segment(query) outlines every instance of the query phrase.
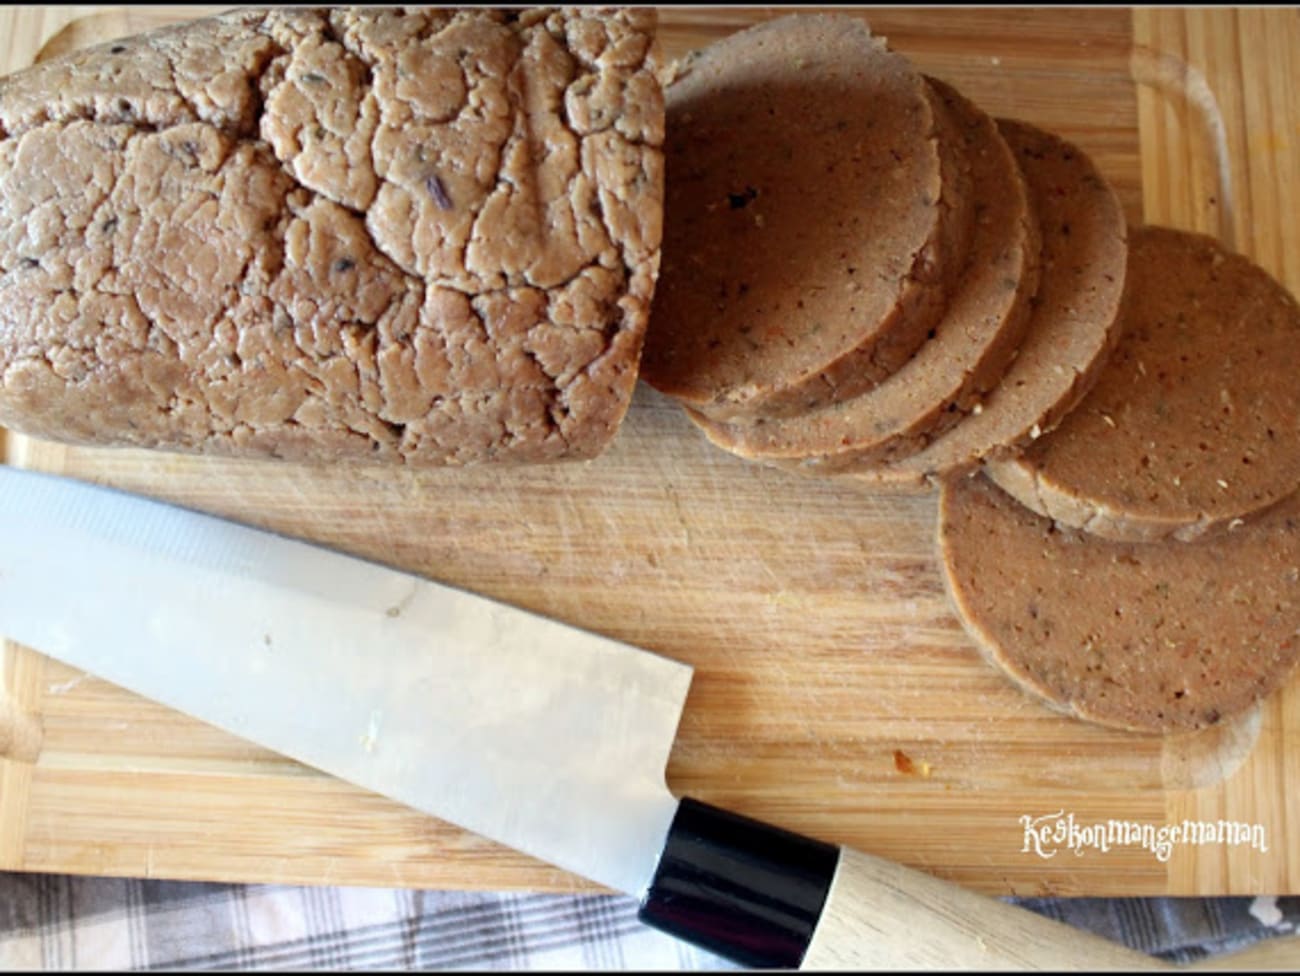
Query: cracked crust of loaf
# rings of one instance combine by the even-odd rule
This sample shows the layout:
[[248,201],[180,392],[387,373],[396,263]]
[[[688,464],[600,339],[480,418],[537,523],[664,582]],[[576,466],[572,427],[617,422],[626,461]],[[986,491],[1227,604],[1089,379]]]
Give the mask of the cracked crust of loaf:
[[357,460],[431,465],[590,458],[608,445],[630,402],[658,267],[662,219],[664,110],[653,10],[243,10],[98,46],[0,79],[0,422],[35,435],[73,442],[310,461]]

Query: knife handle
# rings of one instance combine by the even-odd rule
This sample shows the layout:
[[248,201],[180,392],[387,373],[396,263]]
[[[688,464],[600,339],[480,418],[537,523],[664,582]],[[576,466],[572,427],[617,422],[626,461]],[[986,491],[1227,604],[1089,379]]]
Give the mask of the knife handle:
[[686,798],[682,800],[639,914],[645,923],[754,969],[867,970],[871,969],[1160,970],[1174,968],[1150,956],[904,866],[847,848],[839,848]]
[[908,867],[844,847],[821,916],[801,965],[814,971],[872,968],[909,969],[1004,969],[1056,971],[1082,970],[1155,971],[1175,968],[1158,959],[1065,924],[969,890]]

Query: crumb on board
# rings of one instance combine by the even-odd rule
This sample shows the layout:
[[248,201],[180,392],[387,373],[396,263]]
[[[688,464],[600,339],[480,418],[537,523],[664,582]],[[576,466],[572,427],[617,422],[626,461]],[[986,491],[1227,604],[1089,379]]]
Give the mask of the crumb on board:
[[925,761],[915,761],[901,750],[895,749],[893,755],[895,768],[898,772],[909,775],[919,775],[923,778],[929,778],[932,771],[932,765]]

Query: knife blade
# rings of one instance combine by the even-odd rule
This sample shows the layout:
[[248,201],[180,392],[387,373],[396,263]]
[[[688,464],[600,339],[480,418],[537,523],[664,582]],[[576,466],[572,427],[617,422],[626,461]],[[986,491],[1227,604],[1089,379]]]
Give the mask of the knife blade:
[[692,674],[688,666],[591,632],[403,571],[285,536],[120,491],[47,474],[0,466],[0,634],[276,752],[640,899],[640,919],[654,927],[755,968],[1154,967],[1152,958],[906,868],[670,793],[664,775]]

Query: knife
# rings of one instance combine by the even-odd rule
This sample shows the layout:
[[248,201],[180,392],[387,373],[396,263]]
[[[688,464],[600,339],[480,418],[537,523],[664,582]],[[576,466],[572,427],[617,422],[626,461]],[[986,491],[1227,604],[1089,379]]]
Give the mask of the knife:
[[649,925],[752,968],[861,969],[866,968],[1167,969],[1152,957],[866,853],[842,848],[670,793],[664,772],[692,675],[688,665],[431,580],[302,541],[101,486],[0,466],[0,634],[269,749],[639,899],[639,918]]

